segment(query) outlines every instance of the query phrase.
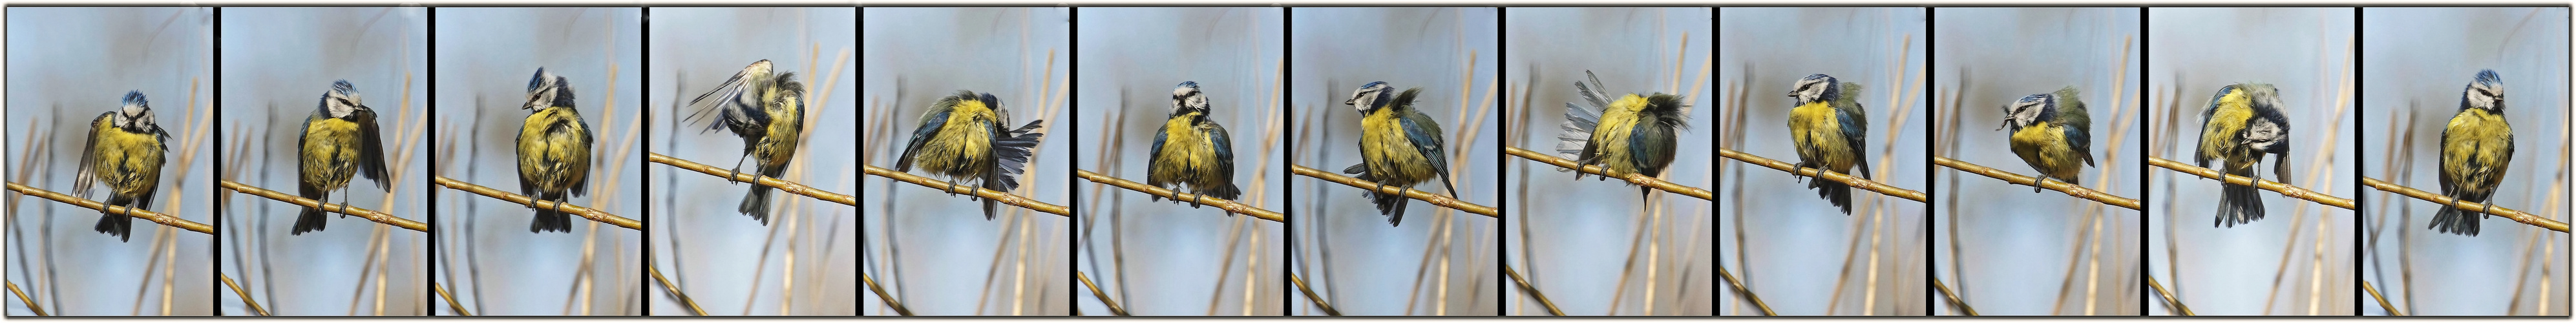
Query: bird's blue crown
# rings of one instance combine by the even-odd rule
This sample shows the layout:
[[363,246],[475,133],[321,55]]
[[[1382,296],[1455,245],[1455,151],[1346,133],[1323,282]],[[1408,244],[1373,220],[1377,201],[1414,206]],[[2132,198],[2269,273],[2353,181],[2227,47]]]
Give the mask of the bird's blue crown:
[[1197,88],[1201,86],[1194,81],[1185,81],[1178,84],[1178,87]]
[[2502,82],[2497,74],[2493,70],[2490,69],[2486,70],[2481,70],[2475,77],[2474,83],[2492,85],[2501,85]]
[[130,91],[122,98],[122,104],[134,106],[149,106],[145,95],[137,91]]
[[352,84],[345,80],[337,80],[332,85],[332,91],[342,93],[356,93]]

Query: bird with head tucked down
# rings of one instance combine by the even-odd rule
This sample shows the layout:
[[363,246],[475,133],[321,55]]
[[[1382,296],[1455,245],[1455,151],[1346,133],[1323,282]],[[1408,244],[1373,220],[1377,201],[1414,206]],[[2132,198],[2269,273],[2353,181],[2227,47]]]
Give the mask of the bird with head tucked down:
[[536,213],[530,228],[531,232],[571,232],[570,214],[559,211],[560,207],[568,198],[586,195],[594,143],[592,132],[574,107],[574,92],[567,79],[539,68],[529,81],[527,88],[527,99],[521,108],[533,111],[524,120],[515,140],[521,192],[535,200],[557,202],[546,207],[530,206]]
[[2089,113],[2074,87],[2070,86],[2050,93],[2028,95],[2005,107],[2006,115],[2002,129],[2008,129],[2010,149],[2021,159],[2039,171],[2038,181],[2033,183],[2035,193],[2039,190],[2039,183],[2053,179],[2072,185],[2079,185],[2078,175],[2083,167],[2095,164],[2090,148],[2091,143]]
[[[977,181],[981,188],[1004,192],[1017,188],[1019,184],[1014,177],[1021,173],[1043,134],[1036,131],[1043,120],[1034,120],[1015,129],[1007,128],[1008,114],[1000,99],[988,93],[962,90],[935,101],[924,114],[897,163],[898,171],[908,171],[917,165],[927,171],[950,178],[950,185],[944,191],[955,195],[957,183],[970,180]],[[983,202],[984,214],[989,221],[996,215],[997,202],[986,198]]]
[[[316,108],[303,124],[298,139],[299,175],[298,196],[323,202],[330,191],[347,187],[355,175],[375,181],[380,190],[391,190],[376,112],[364,105],[359,92],[345,79],[333,83],[331,89],[323,94]],[[323,230],[328,223],[323,208],[305,207],[289,232],[296,235],[307,232]],[[345,211],[349,202],[345,193],[338,209]]]
[[[2290,124],[2281,109],[2285,108],[2276,89],[2272,84],[2240,83],[2222,87],[2215,93],[2201,116],[2204,120],[2199,143],[2194,155],[2195,165],[2209,168],[2211,160],[2219,160],[2222,173],[2253,178],[2258,182],[2263,180],[2254,169],[2268,154],[2279,156],[2273,163],[2275,182],[2290,182],[2288,163]],[[2233,226],[2261,219],[2266,214],[2256,187],[2248,185],[2233,185],[2223,182],[2217,225]]]
[[[1453,196],[1459,193],[1450,177],[1440,126],[1430,117],[1419,112],[1415,102],[1422,88],[1416,87],[1393,94],[1394,88],[1384,81],[1363,84],[1344,104],[1354,106],[1360,114],[1362,134],[1359,143],[1362,162],[1344,169],[1343,173],[1356,175],[1358,179],[1377,183],[1379,187],[1363,194],[1389,219],[1391,226],[1399,225],[1408,201],[1402,194],[1412,186],[1437,178]],[[1399,187],[1399,194],[1379,193],[1386,186]]]
[[1203,197],[1215,197],[1229,200],[1239,198],[1242,193],[1234,183],[1234,157],[1229,133],[1210,116],[1211,103],[1207,96],[1195,81],[1186,81],[1179,84],[1172,92],[1172,109],[1163,125],[1157,130],[1149,152],[1147,184],[1162,187],[1187,186],[1194,195],[1190,202],[1194,209],[1198,207]]
[[[91,127],[79,160],[73,195],[87,197],[93,183],[102,183],[109,188],[109,197],[104,206],[124,206],[126,211],[149,209],[158,189],[158,185],[166,160],[168,133],[158,126],[145,96],[137,91],[131,91],[124,96],[120,109],[99,115],[90,122]],[[102,207],[102,216],[93,229],[129,242],[133,217]]]
[[[1592,72],[1587,70],[1586,77],[1590,84],[1580,81],[1574,83],[1578,94],[1589,106],[1566,103],[1565,121],[1561,123],[1557,147],[1560,157],[1572,159],[1579,165],[1598,165],[1613,175],[1640,174],[1659,177],[1676,156],[1676,131],[1688,128],[1687,105],[1681,96],[1661,93],[1643,94],[1630,93],[1612,99],[1604,95],[1606,89]],[[1640,186],[1642,193],[1651,195],[1654,189]],[[1580,179],[1584,173],[1576,172],[1576,179]],[[1561,167],[1558,171],[1572,171]]]
[[[2440,187],[2443,194],[2460,200],[2481,203],[2487,203],[2505,176],[2515,148],[2512,130],[2503,114],[2505,107],[2504,84],[2493,70],[2481,70],[2463,91],[2460,109],[2444,128],[2440,142]],[[2428,226],[2440,232],[2476,236],[2479,232],[2479,221],[2483,219],[2489,204],[2475,211],[2455,207],[2445,203]]]
[[[1868,131],[1867,110],[1857,99],[1863,88],[1860,84],[1844,82],[1825,74],[1811,74],[1797,81],[1787,96],[1795,98],[1797,104],[1790,111],[1788,124],[1800,160],[1795,166],[1801,168],[1815,168],[1870,179],[1870,167],[1866,160],[1865,141]],[[1818,190],[1818,194],[1847,215],[1851,212],[1851,187],[1843,183],[1818,178],[1808,182],[1809,188]]]
[[[794,72],[774,73],[771,61],[763,59],[750,64],[717,86],[691,100],[690,104],[699,108],[685,119],[706,124],[703,133],[723,129],[744,140],[743,157],[739,158],[733,174],[726,177],[728,181],[734,181],[744,160],[753,160],[756,174],[763,177],[778,178],[783,176],[799,145],[804,128],[804,85],[796,80]],[[739,204],[736,210],[765,224],[770,210],[769,194],[774,188],[755,184]]]

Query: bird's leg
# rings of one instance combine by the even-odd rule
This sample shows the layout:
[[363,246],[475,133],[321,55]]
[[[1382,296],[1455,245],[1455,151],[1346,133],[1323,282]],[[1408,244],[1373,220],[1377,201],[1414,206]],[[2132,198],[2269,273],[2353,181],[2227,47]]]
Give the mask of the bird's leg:
[[738,158],[737,164],[731,169],[731,173],[726,178],[729,183],[739,183],[740,181],[735,178],[741,174],[740,169],[743,162],[748,159],[749,155],[745,155],[742,157]]
[[2041,176],[2031,184],[2034,188],[2034,194],[2040,191],[2042,187],[2041,185],[2046,182],[2049,178],[2045,176]]
[[349,203],[350,195],[353,195],[353,192],[343,192],[344,194],[343,202],[339,204],[339,210],[343,217],[347,217],[347,210]]
[[1199,194],[1193,193],[1193,197],[1191,201],[1191,204],[1194,209],[1200,208],[1200,206],[1205,196],[1204,194]]

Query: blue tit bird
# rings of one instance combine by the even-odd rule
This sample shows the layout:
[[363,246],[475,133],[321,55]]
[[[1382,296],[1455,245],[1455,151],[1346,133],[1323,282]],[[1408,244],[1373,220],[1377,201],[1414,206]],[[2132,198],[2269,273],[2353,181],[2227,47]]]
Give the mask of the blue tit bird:
[[[2504,84],[2493,70],[2482,70],[2463,91],[2460,111],[2445,125],[2440,142],[2441,161],[2440,186],[2444,195],[2471,202],[2486,203],[2504,178],[2515,149],[2512,130],[2503,113],[2505,106]],[[2473,212],[2445,204],[2431,221],[2430,228],[2440,232],[2476,236],[2479,232],[2479,221],[2484,218],[2487,206]]]
[[[332,89],[323,94],[315,110],[303,124],[298,139],[298,196],[325,202],[330,191],[347,187],[355,175],[376,181],[381,190],[390,190],[376,112],[362,103],[360,94],[347,80],[333,82]],[[328,222],[322,208],[305,207],[293,225],[291,235],[323,230]],[[345,211],[348,201],[345,194],[339,207]]]
[[[943,191],[955,195],[957,183],[970,180],[978,181],[981,188],[997,191],[1008,192],[1020,186],[1015,177],[1029,160],[1043,133],[1036,132],[1043,120],[1034,120],[1015,129],[1007,128],[1008,114],[1000,99],[988,93],[962,90],[935,101],[920,119],[920,123],[897,163],[898,171],[909,171],[916,165],[929,172],[950,178],[950,185]],[[988,221],[996,215],[997,202],[986,198],[983,202],[983,211]]]
[[[1687,106],[1678,95],[1656,93],[1643,95],[1629,93],[1612,100],[1603,95],[1606,89],[1592,72],[1587,70],[1586,76],[1590,84],[1578,81],[1573,84],[1589,107],[1566,102],[1565,121],[1560,124],[1558,150],[1561,157],[1575,160],[1580,165],[1599,165],[1612,174],[1644,174],[1658,177],[1675,158],[1677,130],[1687,129]],[[1653,189],[1640,186],[1642,193],[1652,195]],[[1575,172],[1576,179],[1583,177],[1583,173]]]
[[1195,81],[1186,81],[1179,84],[1172,92],[1172,109],[1163,125],[1158,128],[1150,149],[1147,173],[1147,184],[1162,187],[1186,186],[1194,196],[1190,202],[1193,208],[1199,207],[1202,198],[1211,196],[1229,200],[1239,198],[1242,193],[1234,183],[1234,156],[1228,132],[1219,124],[1209,117],[1211,110],[1210,100]]
[[[594,138],[588,126],[575,109],[574,91],[566,79],[540,68],[528,83],[528,98],[521,109],[534,110],[524,121],[515,140],[521,192],[536,200],[563,202],[570,197],[586,195],[590,171]],[[531,208],[537,209],[530,232],[571,232],[570,215],[557,208],[537,207],[532,203]]]
[[[782,177],[800,142],[804,127],[804,85],[796,80],[794,72],[774,73],[770,60],[759,60],[749,65],[716,87],[691,100],[690,105],[700,107],[688,119],[707,124],[703,132],[727,130],[744,141],[743,158],[738,160],[733,173],[738,176],[744,159],[754,160],[755,174],[775,178]],[[760,221],[764,226],[770,210],[769,195],[774,188],[753,184],[736,210]],[[735,175],[728,175],[728,181],[732,181]]]
[[[1418,86],[1395,94],[1387,82],[1370,82],[1358,89],[1344,104],[1353,106],[1360,112],[1362,135],[1358,143],[1363,161],[1342,171],[1347,174],[1357,174],[1356,178],[1377,183],[1378,187],[1364,193],[1389,221],[1391,226],[1399,225],[1408,201],[1400,192],[1409,190],[1411,186],[1437,177],[1452,196],[1459,193],[1450,177],[1440,126],[1430,117],[1419,112],[1414,103],[1421,90]],[[1399,194],[1378,193],[1386,186],[1400,187]]]
[[[1795,82],[1788,96],[1795,98],[1797,105],[1790,111],[1788,123],[1800,160],[1795,166],[1801,168],[1816,168],[1870,179],[1870,167],[1866,159],[1865,142],[1868,131],[1867,109],[1857,100],[1863,88],[1860,84],[1844,82],[1825,74],[1811,74]],[[1845,184],[1819,178],[1808,182],[1808,188],[1819,190],[1818,194],[1847,215],[1851,212],[1851,188]]]
[[[125,95],[118,110],[101,114],[90,122],[91,128],[77,166],[74,194],[86,197],[93,183],[102,183],[109,188],[109,197],[104,204],[108,206],[123,206],[130,210],[147,210],[154,199],[166,160],[168,133],[158,126],[145,96],[136,90]],[[102,217],[94,227],[96,231],[118,237],[122,241],[129,241],[133,217],[114,213],[102,208]]]
[[[2083,167],[2096,165],[2091,150],[2090,122],[2088,109],[2080,100],[2078,90],[2071,86],[2049,93],[2028,95],[2005,107],[2006,118],[2002,129],[2008,129],[2010,149],[2021,159],[2040,172],[2038,181],[2042,182],[2053,179],[2072,185],[2079,185],[2078,175]],[[2039,190],[2038,182],[2033,182],[2034,192]]]
[[[2280,156],[2281,160],[2274,161],[2275,182],[2290,182],[2287,155],[2289,151],[2289,126],[2287,118],[2280,111],[2284,106],[2275,87],[2269,84],[2240,83],[2222,87],[2213,97],[2201,116],[2205,121],[2194,157],[2196,166],[2209,167],[2212,160],[2221,160],[2222,173],[2262,180],[2255,170],[2266,154]],[[2217,224],[2229,227],[2261,219],[2265,213],[2257,188],[2249,185],[2231,185],[2223,182]]]

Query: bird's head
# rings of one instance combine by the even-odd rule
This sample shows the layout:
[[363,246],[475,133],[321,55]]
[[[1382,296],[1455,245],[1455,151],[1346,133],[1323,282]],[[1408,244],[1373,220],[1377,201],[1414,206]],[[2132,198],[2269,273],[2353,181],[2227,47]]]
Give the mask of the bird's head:
[[1794,83],[1793,89],[1788,96],[1797,98],[1799,104],[1831,100],[1840,91],[1838,79],[1825,74],[1811,74]]
[[1375,81],[1366,84],[1357,89],[1353,94],[1344,104],[1353,106],[1362,113],[1367,113],[1391,103],[1393,94],[1391,86],[1382,81]]
[[131,91],[123,97],[121,106],[113,118],[112,125],[134,132],[141,132],[157,127],[152,111],[145,96],[138,91]]
[[1200,85],[1194,81],[1186,81],[1178,84],[1172,93],[1173,107],[1172,114],[1177,115],[1189,112],[1205,112],[1209,110],[1210,106],[1209,100],[1200,89]]
[[334,81],[331,90],[327,91],[320,99],[319,107],[322,113],[331,118],[347,118],[359,110],[367,110],[362,101],[361,95],[352,84],[345,80]]
[[2493,112],[2503,110],[2505,98],[2504,91],[2504,85],[2499,76],[2493,70],[2482,70],[2464,90],[2463,97],[2463,108],[2474,108],[2487,110]]
[[2055,98],[2049,94],[2033,94],[2021,98],[2015,102],[2003,107],[2006,113],[2003,128],[2015,131],[2041,121],[2054,119],[2055,109]]
[[539,68],[529,81],[527,89],[527,98],[521,109],[541,109],[558,106],[571,107],[574,101],[571,89],[566,78],[555,75],[543,68]]

